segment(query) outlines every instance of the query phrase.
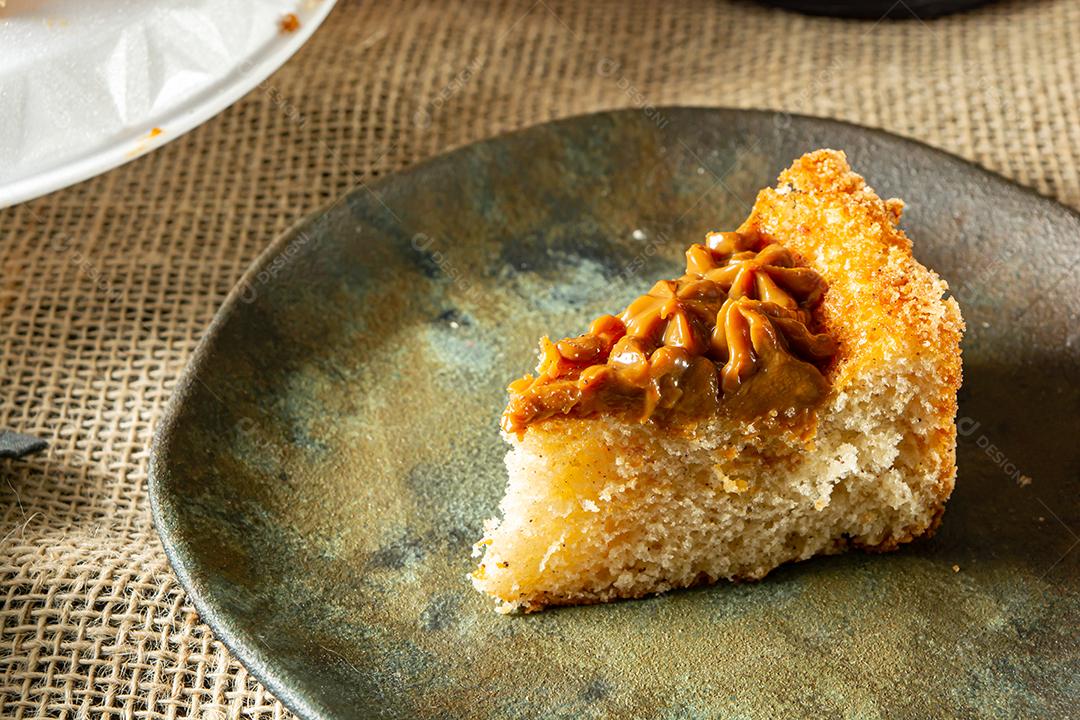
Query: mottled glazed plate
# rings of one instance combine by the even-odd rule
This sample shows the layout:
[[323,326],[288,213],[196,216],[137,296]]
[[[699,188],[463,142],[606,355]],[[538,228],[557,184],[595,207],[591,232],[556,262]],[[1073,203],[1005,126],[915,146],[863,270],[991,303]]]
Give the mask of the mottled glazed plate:
[[[568,119],[471,145],[354,192],[275,241],[228,298],[180,383],[153,445],[150,486],[157,526],[173,565],[206,623],[254,673],[303,718],[562,717],[1065,717],[1080,695],[1078,501],[1080,465],[1080,216],[984,170],[915,142],[842,123],[763,112],[667,107],[650,113],[629,110]],[[504,617],[469,586],[470,547],[501,496],[505,476],[497,424],[507,381],[532,365],[539,334],[567,335],[681,267],[683,248],[709,229],[736,227],[755,197],[796,155],[823,146],[840,147],[880,193],[909,201],[904,222],[920,259],[950,279],[968,322],[957,487],[938,536],[887,555],[850,554],[784,567],[757,584],[723,584],[644,600]]]

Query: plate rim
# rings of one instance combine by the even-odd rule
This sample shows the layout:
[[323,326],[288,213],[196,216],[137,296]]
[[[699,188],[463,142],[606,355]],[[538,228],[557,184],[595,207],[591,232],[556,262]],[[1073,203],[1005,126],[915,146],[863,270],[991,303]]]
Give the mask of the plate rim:
[[[131,126],[120,137],[102,140],[98,148],[89,154],[76,156],[73,160],[0,184],[0,209],[24,203],[82,182],[141,158],[186,134],[230,107],[262,83],[292,58],[321,26],[338,0],[320,0],[296,32],[285,35],[278,33],[262,48],[242,59],[224,76],[200,89],[184,102],[159,114],[146,117]],[[164,129],[159,135],[154,133],[154,129]]]
[[[179,549],[184,543],[172,535],[160,494],[170,472],[162,464],[169,438],[177,424],[182,406],[200,380],[198,376],[210,359],[210,352],[228,319],[242,302],[245,289],[309,222],[329,212],[356,193],[376,191],[400,177],[423,172],[429,167],[464,153],[479,145],[560,125],[580,122],[588,118],[639,114],[641,110],[632,106],[604,109],[556,118],[488,136],[447,150],[379,178],[373,182],[356,185],[335,199],[302,216],[274,239],[258,254],[227,294],[191,354],[177,381],[151,439],[146,482],[153,523],[171,567],[202,622],[208,626],[213,634],[246,669],[292,712],[305,720],[326,720],[337,716],[311,702],[311,698],[289,686],[287,673],[273,670],[271,661],[244,630],[235,628],[227,613],[192,573]],[[1080,223],[1080,211],[986,167],[925,142],[882,129],[842,120],[765,108],[743,108],[727,106],[667,105],[656,108],[658,112],[698,112],[743,114],[765,119],[788,118],[798,122],[831,125],[859,131],[928,152],[943,161],[961,165],[1000,182],[1042,204],[1065,212]]]

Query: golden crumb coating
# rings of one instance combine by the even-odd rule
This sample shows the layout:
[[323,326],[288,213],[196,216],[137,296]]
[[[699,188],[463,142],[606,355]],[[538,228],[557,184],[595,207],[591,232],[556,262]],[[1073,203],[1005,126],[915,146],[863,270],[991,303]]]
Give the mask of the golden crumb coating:
[[939,440],[943,454],[940,470],[940,493],[943,501],[951,493],[955,471],[955,434],[956,394],[962,382],[960,339],[965,328],[957,301],[943,297],[949,287],[934,271],[922,266],[912,255],[912,244],[899,225],[904,203],[898,199],[882,200],[849,165],[844,151],[824,149],[803,155],[779,176],[777,187],[761,190],[751,213],[739,230],[753,229],[780,239],[827,279],[830,289],[817,313],[825,330],[838,340],[839,348],[830,377],[834,390],[840,390],[867,365],[879,364],[893,357],[910,355],[932,357],[940,387],[935,401],[939,416],[949,421]]

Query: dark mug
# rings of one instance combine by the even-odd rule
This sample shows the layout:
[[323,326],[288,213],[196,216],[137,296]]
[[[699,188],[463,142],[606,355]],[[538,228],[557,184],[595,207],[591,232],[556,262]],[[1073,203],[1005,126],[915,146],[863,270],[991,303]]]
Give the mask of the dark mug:
[[930,19],[986,4],[990,0],[759,0],[765,4],[809,14],[875,20],[884,19]]

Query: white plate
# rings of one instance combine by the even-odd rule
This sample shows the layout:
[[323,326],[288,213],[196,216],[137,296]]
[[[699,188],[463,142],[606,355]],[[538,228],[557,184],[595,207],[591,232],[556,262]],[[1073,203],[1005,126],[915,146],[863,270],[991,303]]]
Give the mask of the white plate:
[[[0,14],[0,208],[24,201],[99,174],[157,148],[213,116],[266,79],[306,41],[331,10],[336,0],[9,0]],[[290,12],[297,16],[300,27],[289,33],[280,24]]]

